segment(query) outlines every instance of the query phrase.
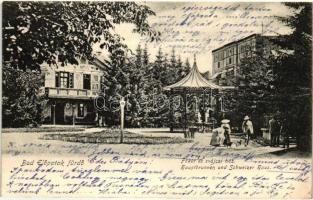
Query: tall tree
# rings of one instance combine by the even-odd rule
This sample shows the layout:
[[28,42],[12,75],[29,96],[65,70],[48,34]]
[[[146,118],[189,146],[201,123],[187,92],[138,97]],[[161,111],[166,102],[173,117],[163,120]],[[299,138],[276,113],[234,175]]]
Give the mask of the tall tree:
[[243,116],[248,115],[253,118],[254,124],[255,132],[258,133],[262,127],[262,117],[263,115],[275,112],[277,109],[277,104],[274,97],[276,93],[276,89],[274,83],[274,75],[273,71],[275,60],[273,56],[269,54],[265,55],[262,46],[255,52],[250,52],[250,55],[242,59],[239,67],[240,71],[237,78],[232,79],[232,85],[236,86],[236,90],[228,92],[227,94],[223,95],[225,110],[229,111],[233,111],[236,115],[232,115],[232,122],[237,126],[241,126],[241,121]]
[[139,44],[136,50],[136,65],[137,67],[141,67],[142,65],[142,52],[141,45]]
[[185,63],[186,68],[190,68],[189,69],[191,68],[190,65],[190,64],[188,57],[185,62]]
[[145,47],[143,51],[143,63],[146,67],[149,63],[149,57],[147,44],[146,42]]
[[175,68],[176,66],[176,59],[175,50],[173,47],[172,51],[171,58],[170,60],[172,68]]
[[92,47],[95,43],[99,43],[101,48],[105,48],[111,53],[116,47],[123,46],[120,37],[112,32],[116,24],[127,23],[132,23],[136,25],[134,31],[151,36],[151,39],[155,39],[159,35],[151,29],[147,21],[147,17],[154,14],[152,10],[148,7],[143,5],[138,5],[133,2],[35,2],[4,2],[3,7],[3,18],[2,22],[3,28],[3,56],[5,61],[10,61],[11,66],[23,69],[40,69],[40,64],[47,62],[51,64],[56,64],[56,59],[55,55],[59,52],[63,52],[62,61],[64,64],[68,63],[77,64],[76,56],[84,56],[88,58],[92,57]]
[[163,63],[163,53],[161,48],[160,46],[157,54],[156,57],[156,63],[160,65],[164,64]]
[[277,60],[277,68],[276,72],[277,76],[278,100],[280,103],[280,111],[287,119],[290,131],[290,134],[294,134],[297,138],[297,143],[300,150],[311,150],[311,137],[312,139],[311,130],[312,126],[311,122],[312,108],[311,90],[312,76],[312,4],[299,2],[296,3],[285,3],[286,6],[293,10],[294,15],[286,17],[280,17],[279,19],[291,27],[293,31],[292,34],[285,36],[281,36],[281,39],[275,41],[285,50],[280,52],[279,57]]

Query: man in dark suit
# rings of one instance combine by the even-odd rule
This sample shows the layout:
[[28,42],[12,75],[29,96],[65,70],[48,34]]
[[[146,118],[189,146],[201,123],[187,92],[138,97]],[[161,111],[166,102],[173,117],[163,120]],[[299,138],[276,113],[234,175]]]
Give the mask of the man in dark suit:
[[281,127],[276,115],[272,117],[270,121],[269,119],[269,130],[271,137],[271,146],[276,147],[274,146],[279,146],[279,138]]

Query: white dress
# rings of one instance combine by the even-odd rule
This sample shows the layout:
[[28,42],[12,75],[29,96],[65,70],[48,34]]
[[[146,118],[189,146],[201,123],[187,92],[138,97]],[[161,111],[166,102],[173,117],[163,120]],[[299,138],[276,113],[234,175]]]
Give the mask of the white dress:
[[212,133],[213,131],[212,137],[210,143],[210,145],[215,146],[222,146],[224,142],[225,138],[224,133],[224,128],[220,127],[219,128],[213,129]]

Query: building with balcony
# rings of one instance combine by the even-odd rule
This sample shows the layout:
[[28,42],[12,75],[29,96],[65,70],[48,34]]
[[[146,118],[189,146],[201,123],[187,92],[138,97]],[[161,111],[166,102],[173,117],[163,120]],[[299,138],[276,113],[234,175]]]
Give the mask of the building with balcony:
[[58,63],[58,66],[49,66],[48,64],[44,64],[40,67],[45,78],[44,94],[47,99],[47,103],[44,109],[44,122],[50,124],[94,124],[96,119],[96,110],[94,104],[94,100],[101,92],[103,88],[102,78],[105,67],[103,63],[95,58],[95,61],[88,61],[84,59],[80,59],[79,64],[75,65],[67,64],[65,67]]
[[236,41],[227,44],[212,51],[213,64],[212,71],[212,75],[210,79],[214,82],[219,85],[233,85],[234,81],[236,81],[238,74],[240,71],[240,64],[242,59],[252,55],[256,51],[262,49],[267,55],[271,50],[274,45],[270,41],[271,37],[272,38],[276,36],[265,36],[258,34],[253,34],[251,35]]

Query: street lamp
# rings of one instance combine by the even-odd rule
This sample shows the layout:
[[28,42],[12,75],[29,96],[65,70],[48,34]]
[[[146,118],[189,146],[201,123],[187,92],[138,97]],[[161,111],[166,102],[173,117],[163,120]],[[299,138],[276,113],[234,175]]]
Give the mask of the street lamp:
[[72,125],[75,126],[75,112],[76,104],[74,103],[72,103]]
[[55,115],[56,109],[56,103],[55,102],[52,104],[53,108],[53,125],[56,125],[56,113]]
[[123,136],[124,122],[124,111],[125,103],[126,103],[124,99],[124,97],[122,97],[120,101],[121,115],[121,132],[120,143],[123,143]]

